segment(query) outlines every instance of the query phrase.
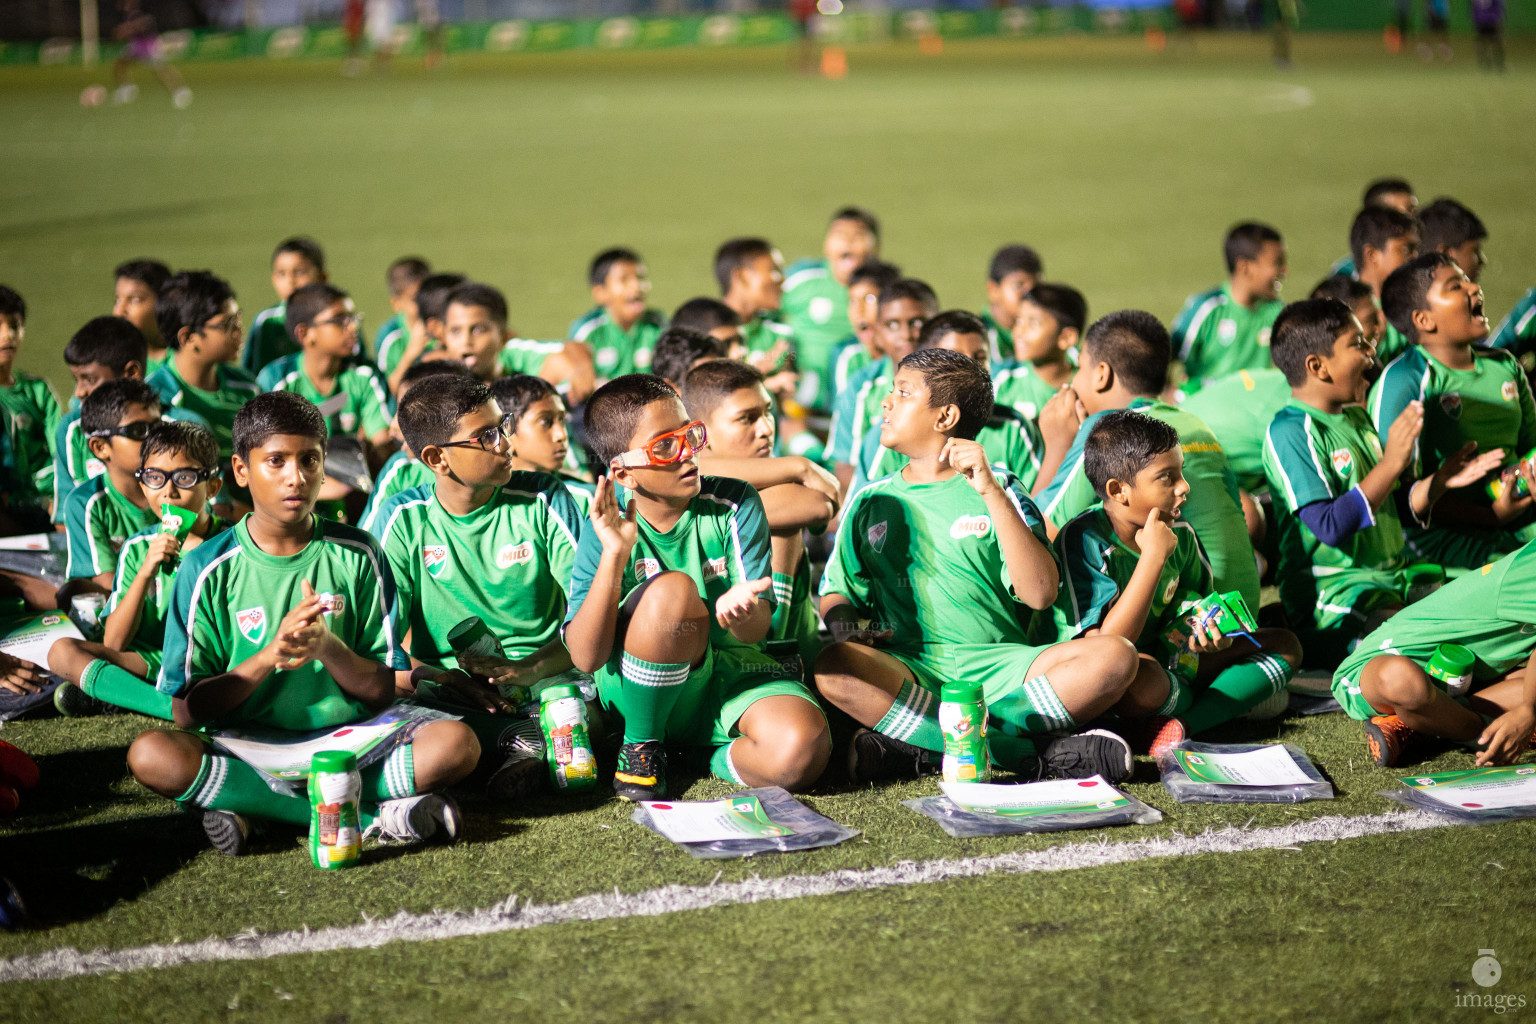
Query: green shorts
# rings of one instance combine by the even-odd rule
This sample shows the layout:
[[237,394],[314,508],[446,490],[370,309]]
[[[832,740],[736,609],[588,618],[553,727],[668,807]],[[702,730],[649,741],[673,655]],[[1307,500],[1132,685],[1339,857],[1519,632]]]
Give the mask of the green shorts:
[[920,648],[886,650],[910,669],[919,687],[938,694],[945,683],[955,681],[978,681],[982,683],[989,716],[997,720],[997,727],[1012,735],[1053,734],[1073,730],[1075,723],[1043,675],[1030,678],[1030,669],[1039,655],[1055,644],[1036,646],[999,643],[995,644],[927,644]]
[[147,666],[147,678],[152,686],[158,677],[163,658],[163,652],[161,648],[143,648],[135,646],[130,646],[131,652],[136,654],[143,658]]
[[[1406,657],[1421,668],[1426,668],[1441,642],[1437,640],[1427,640],[1414,643],[1404,643],[1369,650],[1362,644],[1340,664],[1334,676],[1331,686],[1333,696],[1352,719],[1364,721],[1384,713],[1373,707],[1361,692],[1360,679],[1367,665],[1377,657],[1395,655]],[[1477,658],[1473,667],[1474,687],[1497,680],[1504,675]],[[1430,681],[1440,689],[1445,690],[1444,683],[1430,675]],[[1456,697],[1457,702],[1466,704],[1465,697]]]
[[1281,590],[1290,627],[1302,643],[1306,667],[1333,668],[1346,656],[1351,645],[1370,631],[1372,617],[1385,607],[1406,603],[1403,594],[1405,583],[1401,571],[1349,569],[1314,578],[1309,593],[1315,592],[1315,603],[1310,607],[1299,606],[1298,593]]
[[[737,724],[752,704],[767,697],[782,695],[799,697],[820,708],[810,689],[799,680],[785,677],[783,667],[765,652],[751,647],[717,647],[711,643],[701,664],[688,675],[681,693],[668,718],[664,739],[670,743],[714,747],[728,743],[738,736]],[[622,721],[622,695],[618,653],[594,674],[603,710]]]

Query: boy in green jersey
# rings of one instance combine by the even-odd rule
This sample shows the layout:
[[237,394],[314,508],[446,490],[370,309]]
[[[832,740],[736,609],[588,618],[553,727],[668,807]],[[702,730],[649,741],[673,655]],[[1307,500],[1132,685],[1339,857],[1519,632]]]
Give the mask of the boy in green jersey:
[[[1418,212],[1418,201],[1413,187],[1405,179],[1394,177],[1373,180],[1364,191],[1361,203],[1362,207],[1378,206],[1393,209],[1415,218]],[[1334,263],[1329,274],[1344,275],[1352,278],[1357,277],[1356,262],[1352,255],[1346,255]]]
[[1095,423],[1085,445],[1085,470],[1102,503],[1069,521],[1055,541],[1064,579],[1054,610],[1059,636],[1071,638],[1105,634],[1129,639],[1140,652],[1136,681],[1115,709],[1125,717],[1151,716],[1145,731],[1154,758],[1181,741],[1247,712],[1283,691],[1301,659],[1301,646],[1289,630],[1266,628],[1235,639],[1189,618],[1193,606],[1218,588],[1195,531],[1179,517],[1192,488],[1183,475],[1184,439],[1173,425],[1132,409],[1110,412]]
[[258,312],[253,319],[240,358],[241,367],[253,380],[272,360],[298,351],[297,346],[285,326],[286,304],[293,292],[306,285],[327,280],[324,252],[317,241],[303,236],[296,236],[283,240],[273,252],[271,263],[271,285],[278,298],[277,303]]
[[1191,296],[1173,323],[1172,336],[1177,355],[1187,375],[1186,393],[1193,393],[1205,379],[1223,376],[1241,370],[1271,366],[1268,350],[1271,325],[1283,305],[1279,296],[1287,270],[1286,251],[1280,233],[1268,225],[1246,221],[1231,228],[1224,241],[1224,256],[1229,278],[1220,287]]
[[112,316],[124,318],[141,332],[147,347],[147,357],[143,365],[143,376],[147,377],[160,367],[169,356],[169,349],[159,331],[157,316],[158,293],[171,276],[169,268],[158,260],[141,259],[125,262],[114,270],[115,285]]
[[1411,403],[1422,405],[1424,426],[1413,452],[1416,473],[1431,473],[1446,459],[1471,444],[1480,452],[1500,451],[1510,467],[1493,477],[1505,485],[1497,498],[1490,496],[1486,481],[1475,480],[1438,503],[1433,522],[1407,530],[1407,545],[1417,559],[1442,565],[1452,572],[1476,568],[1511,551],[1536,534],[1532,527],[1533,498],[1518,494],[1513,463],[1536,447],[1536,409],[1525,373],[1512,354],[1480,345],[1489,332],[1481,292],[1450,256],[1436,252],[1416,257],[1389,276],[1382,291],[1385,312],[1412,346],[1389,365],[1371,389],[1369,409],[1379,433]]
[[1277,413],[1267,432],[1263,456],[1279,529],[1279,580],[1281,601],[1290,626],[1302,640],[1308,666],[1334,667],[1362,636],[1400,609],[1405,601],[1407,556],[1401,517],[1421,522],[1446,489],[1477,479],[1498,461],[1495,452],[1477,456],[1469,445],[1446,460],[1435,473],[1420,480],[1407,475],[1424,421],[1423,404],[1410,401],[1390,425],[1385,446],[1360,401],[1375,353],[1349,308],[1335,298],[1292,303],[1277,320],[1272,349],[1292,388],[1292,400]]
[[855,269],[849,280],[848,293],[848,317],[853,333],[834,344],[829,355],[828,372],[831,381],[828,408],[832,406],[834,398],[846,390],[854,374],[881,356],[875,337],[879,293],[902,276],[899,266],[878,260],[868,260]]
[[[1477,748],[1476,765],[1511,764],[1529,747],[1536,722],[1536,661],[1530,657],[1536,644],[1536,544],[1534,540],[1507,557],[1467,574],[1394,616],[1365,638],[1335,672],[1332,693],[1352,718],[1363,721],[1367,743],[1376,764],[1388,767],[1401,763],[1422,738],[1436,736]],[[1474,657],[1468,692],[1451,695],[1446,683],[1425,671],[1441,644],[1465,646]]]
[[143,529],[158,524],[161,516],[152,508],[136,476],[141,464],[141,446],[151,426],[160,421],[160,403],[154,391],[142,380],[122,379],[102,384],[82,402],[81,420],[92,454],[106,467],[103,473],[73,488],[67,500],[65,519],[69,553],[66,575],[72,580],[90,579],[103,594],[111,588],[119,554],[126,540]]
[[1451,197],[1440,197],[1418,212],[1421,228],[1421,249],[1427,253],[1437,252],[1448,256],[1457,264],[1470,281],[1477,283],[1487,260],[1482,246],[1488,237],[1486,226],[1472,210]]
[[1266,369],[1241,370],[1229,376],[1206,381],[1199,390],[1181,403],[1180,408],[1205,423],[1219,441],[1240,490],[1245,496],[1267,488],[1262,457],[1264,436],[1275,414],[1290,401],[1291,389],[1282,370],[1273,367]]
[[756,491],[743,481],[700,476],[697,457],[708,439],[702,424],[689,418],[674,389],[659,377],[629,374],[595,391],[584,412],[588,443],[607,473],[599,478],[589,525],[581,538],[571,582],[564,635],[576,669],[594,674],[603,706],[623,719],[623,740],[613,784],[619,798],[642,801],[666,793],[666,757],[662,742],[712,748],[711,769],[720,777],[740,784],[804,789],[820,776],[831,750],[827,723],[808,688],[782,676],[782,669],[760,646],[769,633],[774,603],[768,523]]
[[418,257],[402,257],[392,262],[387,269],[386,280],[389,292],[392,316],[381,325],[375,336],[374,343],[375,362],[387,381],[412,344],[413,338],[424,335],[416,299],[422,282],[432,275],[428,262]]
[[[1200,419],[1160,399],[1166,387],[1171,348],[1169,335],[1157,318],[1143,311],[1127,310],[1113,313],[1095,322],[1086,333],[1082,349],[1082,362],[1070,390],[1054,401],[1058,406],[1075,399],[1087,417],[1077,429],[1069,450],[1058,458],[1062,435],[1048,434],[1044,466],[1061,465],[1039,497],[1040,508],[1056,530],[1102,499],[1086,472],[1086,442],[1099,418],[1114,410],[1139,410],[1173,427],[1180,437],[1183,473],[1190,490],[1183,516],[1198,537],[1209,560],[1219,592],[1239,591],[1251,608],[1259,605],[1259,575],[1238,489],[1220,441]],[[1053,418],[1042,415],[1042,422],[1051,426]]]
[[629,248],[612,248],[599,253],[591,262],[588,277],[594,308],[573,322],[568,332],[571,339],[586,345],[592,352],[598,379],[604,380],[634,372],[646,372],[650,368],[655,342],[664,325],[664,315],[646,305],[651,288],[648,272],[640,256]]
[[509,441],[513,470],[517,472],[546,473],[555,476],[565,485],[584,519],[590,512],[595,488],[585,467],[585,460],[580,447],[570,444],[566,404],[554,386],[541,378],[522,373],[493,381],[490,390],[508,419],[510,428]]
[[880,226],[873,212],[850,205],[833,213],[823,242],[823,258],[798,261],[786,269],[781,302],[783,316],[796,345],[798,363],[809,393],[814,382],[815,400],[808,405],[814,412],[828,412],[835,392],[831,384],[832,348],[849,334],[852,276],[855,268],[879,256]]
[[1076,349],[1089,322],[1087,300],[1075,289],[1062,284],[1038,283],[1020,301],[1013,324],[1010,347],[1015,357],[995,364],[993,371],[994,392],[997,402],[1009,406],[1031,421],[1037,420],[1046,402],[1071,381],[1075,368],[1071,353]]
[[166,720],[172,719],[171,698],[154,687],[161,663],[165,623],[180,557],[232,525],[212,514],[208,500],[219,488],[217,443],[206,426],[180,421],[152,423],[141,447],[141,466],[135,475],[156,516],[167,503],[195,517],[184,536],[173,513],[169,530],[161,520],[131,536],[121,548],[101,644],[68,638],[55,642],[48,655],[50,669],[69,683],[55,692],[55,705],[67,716],[89,711],[91,702],[79,700],[79,694]]
[[1518,357],[1522,356],[1536,348],[1536,287],[1527,291],[1493,332],[1488,342],[1491,347],[1510,352]]
[[454,289],[448,297],[443,323],[443,350],[448,357],[461,361],[484,383],[512,373],[532,373],[558,384],[567,384],[572,402],[582,401],[592,388],[594,370],[590,351],[580,343],[534,341],[513,336],[508,328],[508,312],[504,295],[492,286],[475,282],[465,282]]
[[[372,533],[374,513],[383,502],[395,494],[413,487],[432,484],[435,480],[431,470],[424,466],[405,443],[395,415],[390,422],[390,437],[401,446],[387,458],[375,475],[373,486],[358,522],[360,528]],[[448,374],[469,378],[475,376],[463,364],[451,359],[431,359],[418,362],[407,368],[400,381],[398,393],[401,401],[417,381],[433,375]]]
[[988,307],[980,316],[986,328],[991,361],[996,362],[1015,359],[1016,351],[1013,334],[1024,298],[1037,284],[1044,273],[1042,260],[1033,248],[1019,243],[1000,247],[993,255],[989,264],[986,288]]
[[[177,722],[220,728],[241,726],[298,734],[363,721],[388,706],[394,697],[396,672],[410,668],[395,633],[397,612],[392,574],[376,541],[365,532],[316,517],[313,510],[324,475],[326,426],[314,404],[291,392],[261,395],[242,408],[234,424],[234,481],[251,493],[255,512],[186,555],[178,572],[165,628],[166,642],[157,688],[174,699]],[[303,794],[272,789],[256,769],[211,747],[202,731],[153,730],[138,737],[128,751],[129,768],[142,785],[202,814],[204,829],[217,849],[232,856],[247,851],[253,817],[307,826],[311,809]],[[362,769],[362,824],[388,842],[458,836],[461,818],[452,800],[432,793],[467,776],[479,758],[478,740],[462,722],[439,720],[418,724],[378,762]]]
[[740,317],[742,338],[747,350],[747,359],[768,375],[776,371],[796,354],[791,330],[779,319],[778,312],[782,301],[784,277],[781,254],[763,238],[734,238],[723,243],[715,253],[714,272],[724,303]]
[[984,682],[992,760],[1005,769],[1031,774],[1103,775],[1113,782],[1130,774],[1131,751],[1121,738],[1105,733],[1068,735],[1121,700],[1136,670],[1135,650],[1125,640],[1097,638],[1056,645],[1049,613],[1060,577],[1033,504],[1013,475],[993,469],[975,438],[993,405],[989,376],[977,361],[934,347],[904,358],[883,404],[880,439],[909,460],[904,469],[859,491],[844,510],[834,552],[820,585],[820,610],[834,641],[817,659],[814,679],[822,696],[863,726],[850,743],[849,772],[855,782],[935,770],[943,743],[937,716],[939,690],[951,680]]
[[391,392],[398,396],[401,377],[418,362],[443,357],[444,321],[450,296],[455,288],[469,280],[464,275],[456,273],[435,273],[425,278],[418,284],[415,296],[416,322],[403,341],[379,350],[378,359],[380,369],[386,376]]
[[[1370,287],[1380,304],[1383,285],[1392,272],[1417,255],[1420,244],[1420,227],[1416,217],[1389,206],[1367,205],[1356,216],[1351,226],[1349,240],[1357,278]],[[1377,349],[1377,362],[1384,367],[1409,348],[1411,343],[1388,319],[1388,323]]]
[[6,429],[10,449],[7,467],[11,480],[6,503],[14,515],[23,517],[17,526],[29,530],[46,529],[46,515],[40,515],[53,488],[53,442],[61,417],[60,407],[50,384],[42,378],[13,369],[25,334],[26,304],[22,297],[9,287],[0,284],[0,406],[6,414]]
[[[104,382],[119,379],[143,379],[146,350],[144,337],[131,322],[114,315],[93,318],[72,336],[63,353],[64,360],[75,380],[73,398],[79,404]],[[91,454],[77,407],[60,420],[54,439],[53,522],[63,523],[66,498],[75,486],[104,472],[105,466]]]

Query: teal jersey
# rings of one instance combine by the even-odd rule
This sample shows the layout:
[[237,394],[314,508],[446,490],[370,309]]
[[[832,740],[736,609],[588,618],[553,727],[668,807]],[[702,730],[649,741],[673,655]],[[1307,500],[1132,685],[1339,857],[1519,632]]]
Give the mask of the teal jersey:
[[1032,365],[1024,361],[1007,359],[993,364],[992,377],[995,401],[1014,409],[1027,419],[1037,422],[1043,405],[1058,391],[1043,379]]
[[1376,356],[1377,362],[1384,366],[1388,365],[1398,357],[1415,346],[1395,327],[1387,323],[1381,340],[1376,346]]
[[894,365],[888,357],[882,357],[853,375],[846,389],[839,392],[834,403],[829,438],[825,453],[828,460],[852,465],[863,450],[866,433],[878,422],[882,403],[892,390],[894,379]]
[[371,530],[382,546],[396,584],[401,632],[408,632],[411,658],[438,669],[459,667],[448,638],[454,627],[468,618],[480,618],[495,636],[505,656],[515,660],[529,656],[556,637],[564,619],[566,594],[582,529],[581,517],[565,488],[555,477],[541,473],[513,472],[511,480],[482,507],[462,517],[449,514],[438,501],[434,487],[417,487],[397,494],[381,505]]
[[[1076,517],[1059,532],[1055,547],[1062,570],[1062,583],[1053,612],[1060,640],[1074,639],[1102,626],[1104,619],[1128,585],[1142,554],[1117,537],[1108,513],[1099,504]],[[1153,655],[1163,666],[1190,676],[1197,664],[1186,649],[1190,633],[1183,616],[1192,604],[1208,596],[1217,586],[1195,531],[1188,522],[1175,521],[1172,525],[1178,542],[1161,569],[1145,623],[1134,643],[1138,650]]]
[[12,507],[43,505],[53,490],[55,435],[62,417],[62,411],[50,384],[43,378],[15,371],[13,385],[0,387],[0,405],[6,414],[7,468],[10,472],[12,490],[7,493],[8,504]]
[[[286,325],[286,303],[279,303],[258,312],[252,321],[240,358],[240,366],[253,380],[264,367],[277,358],[298,352],[300,347],[289,335]],[[167,366],[175,360],[168,358]]]
[[[311,540],[295,555],[280,557],[263,552],[248,534],[249,517],[188,553],[178,570],[165,630],[166,639],[157,689],[178,697],[200,680],[229,672],[271,644],[285,615],[303,601],[302,585],[307,581],[330,608],[322,617],[329,631],[355,654],[398,672],[410,668],[395,631],[398,613],[392,574],[375,539],[363,531],[315,516]],[[299,731],[323,729],[362,719],[378,711],[344,691],[318,659],[292,669],[277,668],[221,725],[247,724]]]
[[595,495],[595,483],[573,477],[565,473],[561,473],[559,477],[575,503],[580,514],[584,520],[589,519],[592,506]]
[[[178,564],[162,564],[148,589],[137,627],[130,643],[129,650],[150,652],[157,657],[163,648],[165,623],[171,601]],[[138,531],[124,543],[119,554],[113,588],[106,607],[108,615],[117,610],[143,565],[149,542],[164,531],[157,521],[154,526]],[[197,546],[231,528],[233,523],[211,515],[208,535]],[[189,550],[184,549],[182,560],[198,548],[194,547]]]
[[232,454],[232,427],[235,416],[245,403],[261,392],[253,376],[240,368],[225,363],[217,366],[217,387],[211,391],[193,387],[183,379],[173,359],[146,381],[160,397],[163,410],[181,409],[199,416],[211,429],[218,444],[221,462],[228,462]]
[[[622,577],[620,603],[640,584],[664,571],[679,571],[691,577],[710,615],[710,642],[713,647],[759,650],[761,645],[744,645],[714,619],[715,604],[733,585],[771,577],[770,534],[759,494],[746,482],[729,478],[703,476],[699,495],[695,496],[669,532],[656,531],[641,515],[636,517],[640,533]],[[581,536],[571,577],[566,622],[574,618],[587,596],[603,550],[596,530],[585,530]],[[771,588],[761,598],[775,605]],[[628,500],[627,493],[618,495],[621,508]],[[599,594],[597,600],[612,599],[606,594]]]
[[847,389],[852,378],[857,372],[874,361],[857,336],[851,335],[840,341],[834,346],[830,356],[831,394],[837,396]]
[[647,309],[628,330],[621,328],[604,307],[598,306],[571,323],[568,335],[572,340],[586,344],[592,350],[597,377],[604,381],[636,372],[649,372],[656,342],[665,326],[665,316],[658,311]]
[[1284,305],[1281,300],[1262,301],[1249,308],[1233,300],[1228,282],[1218,287],[1190,297],[1175,320],[1171,333],[1177,358],[1182,362],[1191,381],[1224,376],[1242,369],[1266,368],[1272,365],[1269,349],[1269,331]]
[[[162,357],[158,358],[151,356],[147,357],[144,366],[144,377],[146,379],[171,360],[171,352],[168,348]],[[71,408],[78,411],[78,401],[72,401]]]
[[[997,406],[990,421],[979,431],[975,440],[982,445],[988,461],[994,469],[1006,471],[1017,477],[1027,493],[1037,480],[1043,451],[1043,443],[1034,424],[1006,406]],[[881,444],[878,428],[866,431],[864,446],[855,465],[855,474],[849,494],[857,491],[870,482],[900,471],[909,463],[907,457]]]
[[1290,401],[1291,389],[1282,371],[1276,368],[1239,371],[1229,376],[1206,381],[1200,389],[1182,403],[1181,408],[1202,420],[1218,439],[1240,488],[1251,493],[1264,489],[1267,485],[1263,464],[1264,437],[1276,413]]
[[[893,630],[892,647],[910,652],[956,644],[1033,644],[1050,638],[1050,613],[1033,610],[1013,593],[1008,571],[986,503],[960,474],[933,483],[913,484],[898,472],[869,485],[852,497],[844,508],[835,546],[821,580],[820,595],[843,595],[874,630]],[[1042,545],[1048,546],[1042,519],[1020,481],[1009,473],[996,474],[1012,505]]]
[[795,262],[786,270],[781,305],[782,317],[796,345],[798,365],[802,374],[816,374],[822,383],[819,392],[829,399],[832,393],[825,383],[829,378],[833,348],[852,330],[849,319],[847,288],[836,281],[824,259],[809,259]]
[[328,393],[324,393],[304,370],[302,352],[276,359],[263,370],[257,382],[262,391],[291,391],[309,400],[321,410],[330,437],[357,436],[360,430],[366,439],[388,430],[393,413],[392,403],[385,379],[371,363],[352,359],[341,368]]
[[1000,324],[991,313],[990,308],[977,313],[985,326],[988,339],[991,361],[995,363],[1014,360],[1015,354],[1011,329]]
[[1489,346],[1511,352],[1519,356],[1536,349],[1536,287],[1526,292],[1512,310],[1498,325],[1487,342]]
[[[397,369],[410,344],[410,330],[402,315],[398,314],[382,326],[375,339],[375,363],[386,379]],[[429,352],[438,348],[437,341],[429,336],[423,352]]]
[[73,488],[66,502],[65,518],[68,553],[66,575],[71,579],[92,577],[112,572],[117,564],[119,553],[126,541],[141,530],[159,524],[159,516],[147,508],[139,508],[114,486],[108,474],[104,473]]
[[548,357],[564,349],[564,342],[556,341],[538,341],[520,338],[512,338],[505,343],[497,358],[500,377],[519,373],[533,375],[538,375]]
[[1357,270],[1354,260],[1352,256],[1347,255],[1335,261],[1329,269],[1329,276],[1339,275],[1341,274],[1353,278],[1357,277]]
[[402,448],[393,453],[380,468],[358,525],[366,531],[373,532],[373,521],[375,514],[382,504],[395,495],[412,488],[424,486],[431,487],[436,480],[432,471]]

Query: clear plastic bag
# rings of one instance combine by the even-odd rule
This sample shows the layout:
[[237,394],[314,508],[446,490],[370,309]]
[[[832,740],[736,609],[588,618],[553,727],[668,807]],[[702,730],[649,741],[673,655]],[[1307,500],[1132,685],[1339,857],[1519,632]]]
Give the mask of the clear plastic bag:
[[1264,786],[1222,784],[1192,779],[1169,750],[1158,759],[1163,784],[1179,803],[1297,803],[1315,800],[1330,800],[1334,798],[1334,788],[1322,776],[1300,748],[1291,744],[1210,744],[1187,740],[1179,743],[1173,749],[1195,754],[1241,754],[1278,747],[1288,753],[1297,770],[1309,780],[1304,783]]
[[1162,821],[1162,812],[1128,794],[1114,790],[1123,803],[1115,807],[1062,813],[1042,813],[1020,816],[965,810],[944,794],[902,801],[903,805],[933,820],[951,837],[962,838],[1062,831],[1132,824],[1153,824]]
[[[848,828],[812,810],[797,800],[780,786],[744,790],[732,797],[754,796],[773,822],[793,830],[790,835],[780,837],[727,839],[704,842],[681,842],[675,843],[696,859],[732,859],[749,857],[764,853],[787,852],[836,845],[861,834],[859,830]],[[632,820],[667,838],[654,825],[650,814],[642,804],[632,814]]]
[[[1536,803],[1510,803],[1506,800],[1493,801],[1472,791],[1463,791],[1459,803],[1451,803],[1429,796],[1425,790],[1406,785],[1399,789],[1379,792],[1384,797],[1409,807],[1430,812],[1463,824],[1491,823],[1536,817]],[[1493,768],[1486,768],[1460,772],[1434,773],[1424,777],[1403,777],[1402,782],[1411,779],[1436,780],[1442,784],[1439,791],[1445,792],[1454,788],[1443,784],[1458,778],[1491,778],[1499,775],[1528,777],[1536,773],[1536,765],[1522,764]]]

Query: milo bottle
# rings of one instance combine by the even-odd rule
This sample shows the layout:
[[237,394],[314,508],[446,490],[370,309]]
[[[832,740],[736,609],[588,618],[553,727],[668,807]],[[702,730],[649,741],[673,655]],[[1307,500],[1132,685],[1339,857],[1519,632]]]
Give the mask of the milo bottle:
[[[470,617],[460,622],[449,631],[447,641],[454,653],[459,667],[470,676],[483,682],[510,665],[499,640],[480,617]],[[506,686],[501,688],[503,695],[515,705],[523,704],[529,697],[525,688],[517,686]]]
[[987,714],[981,685],[972,683],[947,683],[942,687],[938,718],[943,738],[942,779],[951,782],[986,782],[990,777],[990,768],[986,718]]
[[320,751],[313,755],[308,790],[311,808],[309,846],[312,863],[320,869],[337,869],[355,866],[359,861],[361,842],[359,811],[361,781],[354,754],[344,751]]
[[1426,667],[1427,674],[1452,697],[1463,695],[1470,689],[1476,658],[1469,649],[1461,645],[1450,643],[1439,644]]
[[575,685],[562,684],[547,687],[542,693],[539,720],[545,746],[546,760],[552,781],[557,790],[569,792],[587,789],[596,784],[596,763],[591,744],[586,708]]

